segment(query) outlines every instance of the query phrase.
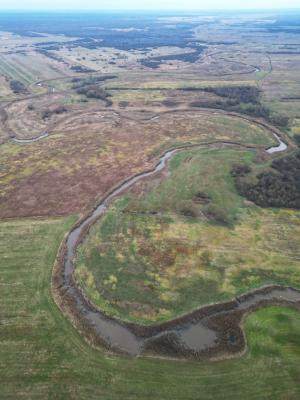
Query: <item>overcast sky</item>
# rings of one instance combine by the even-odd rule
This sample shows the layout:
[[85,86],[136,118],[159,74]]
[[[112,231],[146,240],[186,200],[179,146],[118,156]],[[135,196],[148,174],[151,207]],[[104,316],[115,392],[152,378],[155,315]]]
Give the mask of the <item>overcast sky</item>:
[[0,0],[0,10],[68,10],[132,10],[199,10],[222,9],[264,9],[287,8],[300,8],[300,0],[214,0],[212,1],[204,0],[118,0],[41,0]]

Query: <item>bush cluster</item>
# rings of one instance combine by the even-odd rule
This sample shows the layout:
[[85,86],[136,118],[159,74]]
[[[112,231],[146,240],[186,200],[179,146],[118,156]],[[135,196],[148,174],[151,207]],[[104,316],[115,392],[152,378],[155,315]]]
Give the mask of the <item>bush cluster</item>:
[[67,108],[65,106],[61,105],[60,105],[53,109],[48,109],[43,111],[42,114],[42,119],[46,119],[51,117],[54,114],[61,114],[65,112],[67,112]]
[[235,112],[239,112],[256,117],[262,117],[269,121],[273,124],[280,127],[287,127],[289,123],[289,119],[285,116],[272,114],[269,109],[260,102],[260,91],[257,87],[253,86],[241,85],[243,86],[232,86],[212,87],[204,88],[203,91],[216,94],[218,96],[222,99],[210,100],[209,101],[203,100],[195,101],[189,104],[193,107],[220,108],[221,109]]
[[236,186],[240,194],[258,205],[262,207],[276,207],[300,209],[300,150],[295,154],[290,155],[277,159],[272,162],[270,168],[258,174],[256,178],[255,182],[250,182],[246,175],[251,171],[248,167],[242,166],[236,167],[232,170],[232,174],[235,178]]
[[76,79],[76,78],[72,80],[73,84],[73,88],[77,93],[81,95],[85,95],[87,98],[91,98],[98,99],[105,101],[107,106],[113,103],[107,98],[111,96],[106,90],[97,84],[106,80],[115,78],[115,75],[106,75],[104,76],[100,76],[90,77],[86,79]]
[[12,91],[16,94],[22,94],[27,93],[27,90],[24,84],[21,82],[17,80],[11,80],[10,83],[10,87]]

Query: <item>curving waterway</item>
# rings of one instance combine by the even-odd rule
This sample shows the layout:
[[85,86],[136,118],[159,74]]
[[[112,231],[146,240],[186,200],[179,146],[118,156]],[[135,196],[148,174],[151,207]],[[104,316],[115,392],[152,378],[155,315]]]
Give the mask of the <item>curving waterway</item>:
[[[133,356],[146,355],[196,359],[206,357],[221,357],[230,355],[239,354],[245,349],[246,344],[244,334],[241,326],[244,315],[262,306],[274,304],[285,304],[293,307],[300,308],[300,290],[279,286],[269,286],[256,290],[227,302],[204,306],[192,312],[170,321],[155,325],[147,326],[126,322],[110,317],[90,303],[86,296],[74,280],[74,263],[77,247],[89,230],[90,226],[102,216],[114,199],[139,181],[155,174],[164,169],[172,156],[180,151],[195,147],[202,148],[211,145],[223,145],[234,146],[238,148],[252,148],[256,146],[247,146],[231,142],[216,141],[204,144],[182,146],[168,151],[163,154],[154,169],[129,178],[115,188],[96,206],[94,210],[75,227],[68,235],[60,250],[56,268],[54,269],[52,285],[55,299],[58,305],[89,341],[97,345],[101,344],[114,351]],[[262,123],[256,122],[269,130],[279,143],[265,150],[269,155],[287,150],[287,144],[269,127]],[[33,143],[48,137],[49,133],[45,131],[35,137],[26,139],[10,138],[14,143],[22,145]],[[153,120],[161,117],[159,115],[152,117]]]
[[[70,316],[75,324],[92,342],[101,344],[112,350],[133,356],[148,355],[198,359],[205,356],[216,357],[224,355],[240,353],[244,349],[246,344],[241,325],[242,318],[247,313],[264,305],[273,304],[285,304],[295,307],[300,307],[300,291],[280,286],[269,286],[253,291],[246,295],[234,299],[228,302],[205,306],[176,319],[156,325],[147,326],[126,322],[109,316],[91,304],[74,280],[73,272],[77,246],[87,234],[91,225],[101,217],[115,198],[139,181],[157,173],[165,168],[171,157],[178,152],[191,147],[203,148],[208,145],[196,145],[184,146],[165,152],[154,169],[140,174],[130,178],[111,191],[97,206],[89,216],[84,219],[70,232],[62,249],[60,268],[55,272],[54,289],[56,294],[60,299],[57,304]],[[269,154],[284,150],[288,147],[275,133],[274,135],[278,141],[278,145],[266,150]],[[210,145],[217,144],[235,146],[241,146],[228,142],[215,142]]]
[[35,137],[26,139],[21,139],[14,137],[11,138],[11,139],[14,143],[23,144],[30,144],[38,141],[48,137],[49,136],[48,132],[42,132],[41,134]]
[[279,144],[276,146],[271,147],[266,150],[267,153],[272,154],[285,151],[287,148],[288,147],[286,143],[282,141],[282,139],[277,134],[273,132],[274,137],[276,138]]

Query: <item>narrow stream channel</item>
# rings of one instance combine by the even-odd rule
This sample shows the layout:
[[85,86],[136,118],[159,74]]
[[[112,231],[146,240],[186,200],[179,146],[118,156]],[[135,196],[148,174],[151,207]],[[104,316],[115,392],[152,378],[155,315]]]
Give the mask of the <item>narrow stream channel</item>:
[[33,138],[23,139],[19,139],[15,137],[11,138],[12,141],[19,144],[30,144],[36,142],[45,138],[49,136],[50,135],[46,132],[44,132],[39,135],[39,136]]
[[[198,359],[208,354],[213,355],[242,351],[245,346],[244,336],[240,327],[242,315],[263,305],[282,303],[300,307],[300,292],[294,289],[277,286],[271,286],[256,290],[248,294],[234,299],[228,302],[204,306],[179,318],[156,325],[146,326],[129,323],[110,317],[89,303],[82,291],[74,282],[73,272],[77,246],[87,232],[90,226],[102,216],[115,198],[139,181],[155,174],[164,169],[173,155],[180,151],[190,148],[204,148],[205,144],[184,146],[166,152],[153,170],[137,175],[123,182],[101,201],[90,215],[68,234],[64,250],[61,270],[63,278],[59,288],[63,303],[67,293],[67,295],[73,306],[68,309],[81,323],[82,330],[88,329],[97,338],[112,350],[134,356],[145,354],[160,355],[172,357],[194,358]],[[265,150],[270,154],[285,151],[287,146],[276,133],[272,132],[279,144]],[[44,132],[35,138],[25,139],[12,138],[13,142],[20,144],[29,144],[48,137],[48,132]],[[224,316],[232,321],[230,331],[224,324]],[[232,144],[228,142],[218,142],[225,145]]]
[[[174,345],[176,349],[176,356],[191,354],[196,357],[214,348],[220,348],[220,339],[224,349],[224,337],[221,341],[222,333],[222,327],[212,329],[209,321],[225,311],[230,314],[240,312],[244,313],[265,303],[271,304],[280,302],[286,302],[293,305],[300,303],[300,292],[291,288],[275,287],[260,289],[247,297],[237,298],[226,304],[222,311],[222,304],[202,307],[192,313],[175,320],[160,324],[142,328],[143,334],[139,333],[139,325],[127,323],[108,316],[94,307],[86,300],[73,280],[74,264],[77,246],[89,227],[104,214],[114,198],[122,193],[139,181],[157,173],[166,167],[167,162],[174,154],[184,149],[174,149],[165,153],[152,171],[146,172],[127,180],[108,195],[82,223],[69,234],[66,243],[66,250],[63,268],[64,284],[75,302],[86,323],[94,329],[94,334],[102,339],[111,349],[135,356],[142,354],[146,350],[151,352],[151,348],[156,348],[155,353],[165,353],[170,346],[169,352],[174,354]],[[240,345],[241,339],[240,327],[233,325],[233,329],[236,333],[227,338],[229,346],[234,346],[235,341]],[[279,144],[265,151],[271,154],[280,151],[284,151],[287,147],[278,136],[274,134]],[[207,309],[205,315],[201,316],[203,309]],[[195,320],[195,313],[199,315]],[[199,144],[198,148],[205,147]]]
[[273,133],[274,137],[278,140],[279,144],[279,145],[268,148],[266,151],[269,154],[273,154],[278,152],[282,152],[286,150],[287,148],[287,144],[283,142],[279,136],[275,133]]

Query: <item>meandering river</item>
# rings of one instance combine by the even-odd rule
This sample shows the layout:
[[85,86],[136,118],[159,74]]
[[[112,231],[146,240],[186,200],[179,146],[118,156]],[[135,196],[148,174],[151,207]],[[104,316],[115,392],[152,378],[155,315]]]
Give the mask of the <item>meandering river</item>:
[[[60,298],[59,305],[72,319],[84,334],[88,333],[89,339],[93,338],[93,342],[100,342],[112,350],[134,356],[146,354],[172,357],[199,358],[206,356],[216,356],[240,353],[245,347],[245,339],[241,326],[242,317],[250,311],[267,304],[286,304],[296,307],[300,307],[300,292],[292,288],[287,288],[279,286],[270,286],[256,290],[227,302],[205,306],[176,319],[156,325],[146,326],[125,322],[109,316],[91,304],[74,280],[74,266],[77,246],[88,232],[91,225],[103,215],[114,199],[139,181],[158,173],[166,167],[168,162],[173,155],[180,151],[195,147],[200,148],[215,144],[242,147],[250,147],[230,142],[217,141],[207,144],[182,146],[165,152],[161,157],[154,169],[129,178],[116,187],[96,206],[94,210],[75,227],[69,234],[61,251],[61,261],[54,280],[54,288],[56,295]],[[285,151],[288,147],[276,133],[272,132],[278,144],[265,150],[269,154]],[[11,138],[16,144],[29,144],[48,137],[48,132],[42,132],[38,137],[26,139]]]
[[[86,298],[74,281],[73,273],[77,246],[87,233],[90,226],[102,216],[114,199],[139,181],[157,173],[165,168],[167,163],[174,154],[187,148],[185,146],[165,152],[154,169],[130,178],[111,191],[97,206],[92,213],[79,224],[67,237],[62,267],[63,271],[62,287],[68,292],[72,305],[69,311],[75,308],[79,312],[82,325],[93,331],[94,337],[98,337],[108,347],[114,350],[134,356],[146,353],[181,357],[198,358],[205,354],[217,354],[225,350],[230,353],[230,348],[233,353],[245,347],[244,338],[238,320],[232,323],[229,336],[224,327],[224,322],[221,317],[226,313],[229,320],[235,315],[242,315],[264,304],[270,304],[287,303],[293,306],[300,304],[300,292],[294,289],[277,286],[262,288],[228,302],[202,307],[195,311],[180,318],[164,323],[147,327],[129,323],[108,316],[100,310],[96,309]],[[278,136],[274,134],[279,143],[275,146],[266,150],[269,154],[286,150],[287,146]],[[222,145],[234,145],[223,141]],[[206,145],[195,145],[200,148]],[[211,320],[216,320],[213,325]]]

